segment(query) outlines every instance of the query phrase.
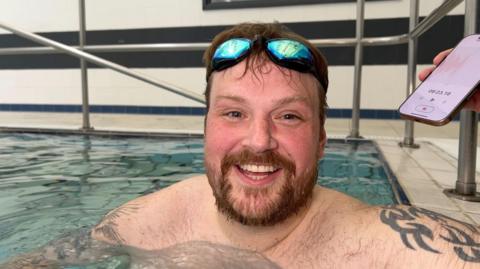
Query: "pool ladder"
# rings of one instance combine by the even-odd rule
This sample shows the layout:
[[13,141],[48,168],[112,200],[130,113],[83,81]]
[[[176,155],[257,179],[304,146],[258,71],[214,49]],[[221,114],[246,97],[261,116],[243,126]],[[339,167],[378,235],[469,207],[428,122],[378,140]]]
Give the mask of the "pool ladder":
[[[83,122],[81,130],[86,133],[93,132],[89,119],[88,86],[87,62],[111,69],[121,73],[198,102],[205,104],[204,97],[196,93],[146,75],[91,54],[95,52],[124,52],[198,50],[202,51],[209,47],[209,43],[189,43],[114,45],[104,45],[90,46],[85,44],[85,0],[79,0],[79,46],[75,47],[68,46],[63,44],[0,22],[0,27],[17,35],[46,46],[45,48],[6,48],[0,49],[0,55],[65,53],[80,59],[80,63],[82,87],[82,108]],[[416,84],[417,38],[430,28],[450,11],[464,0],[446,0],[419,23],[418,20],[419,0],[410,0],[409,32],[401,35],[368,38],[364,37],[364,16],[365,0],[357,0],[356,34],[355,38],[323,39],[310,40],[316,47],[355,46],[355,55],[354,78],[352,113],[352,122],[349,137],[354,139],[361,138],[359,132],[360,106],[363,50],[363,46],[376,46],[408,43],[407,96],[414,91]],[[476,173],[476,159],[478,115],[474,112],[462,110],[461,115],[459,145],[458,172],[455,190],[444,190],[447,195],[468,201],[480,201],[480,196],[476,191],[475,177]],[[465,27],[464,34],[469,35],[476,32],[477,9],[477,0],[465,0]],[[404,137],[400,145],[401,147],[419,148],[414,142],[414,128],[413,121],[405,121]]]

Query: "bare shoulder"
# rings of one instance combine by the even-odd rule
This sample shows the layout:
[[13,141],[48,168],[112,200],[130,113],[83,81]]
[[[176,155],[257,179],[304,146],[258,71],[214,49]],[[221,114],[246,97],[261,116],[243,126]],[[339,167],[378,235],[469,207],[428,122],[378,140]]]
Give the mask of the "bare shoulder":
[[480,233],[478,227],[468,223],[454,219],[436,212],[422,208],[407,206],[394,205],[394,206],[377,207],[374,213],[378,219],[377,234],[384,237],[393,243],[392,252],[398,254],[397,259],[405,261],[409,261],[414,265],[418,263],[418,265],[423,264],[448,268],[480,268]]
[[346,258],[345,262],[349,260],[359,263],[363,262],[372,267],[407,268],[480,268],[480,228],[427,209],[403,205],[375,206],[369,205],[339,192],[323,188],[316,191],[317,201],[313,203],[316,209],[313,214],[311,224],[307,227],[317,227],[319,229],[309,234],[322,235],[322,231],[329,231],[327,235],[313,237],[328,241],[323,242],[324,247],[330,242],[332,251]]
[[147,248],[154,247],[150,242],[154,242],[156,237],[160,237],[167,238],[164,231],[180,228],[184,222],[183,219],[188,217],[188,211],[192,210],[192,199],[198,202],[208,187],[208,183],[204,176],[199,176],[183,180],[166,188],[142,197],[137,198],[111,211],[93,228],[92,233],[93,238],[113,244],[134,246]]
[[309,212],[304,219],[303,226],[307,229],[302,233],[315,241],[319,238],[323,240],[328,237],[332,242],[345,240],[342,236],[352,237],[351,235],[359,236],[363,230],[360,226],[368,226],[368,217],[365,215],[371,215],[373,206],[364,203],[357,199],[335,190],[317,186],[314,191],[312,204]]
[[318,186],[317,185],[314,191],[312,208],[317,212],[322,212],[326,210],[331,211],[335,211],[347,213],[352,213],[360,210],[362,211],[373,207],[351,196],[345,194],[336,190]]
[[[310,213],[305,217],[307,227],[317,227],[318,229],[331,231],[342,230],[342,233],[351,231],[356,234],[359,232],[354,230],[356,230],[358,225],[369,221],[367,215],[371,215],[374,207],[363,202],[353,197],[332,189],[317,186],[314,191]],[[320,235],[319,231],[314,233]]]

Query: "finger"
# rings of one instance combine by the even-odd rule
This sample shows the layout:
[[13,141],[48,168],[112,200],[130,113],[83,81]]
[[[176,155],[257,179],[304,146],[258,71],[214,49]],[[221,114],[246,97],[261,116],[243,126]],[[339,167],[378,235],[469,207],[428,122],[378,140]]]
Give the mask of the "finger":
[[424,69],[423,69],[419,72],[418,76],[421,81],[425,80],[431,73],[435,68],[436,67],[428,67]]
[[433,64],[437,66],[442,62],[445,58],[453,49],[449,49],[445,50],[436,55],[434,59],[433,60]]
[[434,66],[432,67],[426,68],[420,71],[418,75],[419,79],[422,81],[426,79],[436,67],[438,65],[442,62],[445,58],[453,49],[448,49],[446,50],[445,50],[436,55],[433,60]]

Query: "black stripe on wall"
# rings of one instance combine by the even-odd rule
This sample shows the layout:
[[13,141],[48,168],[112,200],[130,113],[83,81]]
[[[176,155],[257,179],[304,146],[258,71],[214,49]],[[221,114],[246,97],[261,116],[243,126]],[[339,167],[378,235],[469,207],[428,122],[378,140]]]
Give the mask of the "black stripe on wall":
[[[203,0],[202,6],[203,10],[228,9],[249,8],[265,8],[277,6],[305,5],[314,4],[322,4],[331,3],[335,4],[349,2],[354,2],[357,0],[260,0],[238,1],[228,1],[230,0],[221,1]],[[365,0],[368,1],[386,1],[384,0]]]
[[[87,45],[155,43],[210,42],[214,35],[230,26],[204,26],[200,27],[183,27],[144,29],[87,31]],[[158,52],[100,53],[96,55],[126,66],[139,68],[166,67],[202,67],[202,52],[188,51],[180,51],[176,52]],[[453,46],[463,37],[464,15],[446,16],[419,39],[419,64],[426,64],[431,63],[433,57],[440,51]],[[0,55],[0,69],[38,69],[79,68],[78,60],[70,56],[57,54],[48,55]],[[285,24],[296,32],[310,39],[319,38],[330,38],[355,37],[355,20],[349,20],[339,21],[289,23]],[[407,44],[390,46],[368,47],[364,48],[364,65],[384,65],[405,64],[407,59]],[[402,34],[408,32],[408,18],[395,18],[391,19],[374,19],[365,21],[365,36],[370,37]],[[353,65],[354,59],[354,47],[336,47],[334,48],[321,48],[330,65]],[[0,47],[22,47],[39,46],[31,42],[13,35],[0,35]],[[41,34],[44,36],[69,45],[78,45],[78,32],[57,32]]]

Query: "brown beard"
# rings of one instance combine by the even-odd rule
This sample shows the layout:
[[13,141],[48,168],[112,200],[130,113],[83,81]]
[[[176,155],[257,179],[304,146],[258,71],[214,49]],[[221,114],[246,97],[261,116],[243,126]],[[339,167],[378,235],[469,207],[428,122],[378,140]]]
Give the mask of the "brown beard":
[[[296,214],[309,200],[312,196],[313,190],[317,179],[318,169],[316,163],[297,177],[295,164],[290,160],[273,151],[269,151],[261,154],[255,154],[248,150],[245,150],[236,154],[228,155],[222,160],[220,175],[216,175],[213,168],[206,164],[207,175],[215,197],[217,209],[229,218],[239,222],[245,225],[260,226],[271,226],[283,221],[293,214]],[[237,165],[247,164],[255,163],[263,165],[271,165],[282,169],[285,176],[285,183],[281,188],[279,193],[280,199],[273,201],[269,201],[263,213],[255,215],[241,212],[245,206],[240,206],[240,208],[235,208],[232,196],[232,185],[226,175]],[[256,199],[259,197],[267,196],[270,189],[267,188],[263,189],[245,188],[243,190],[246,197]]]

